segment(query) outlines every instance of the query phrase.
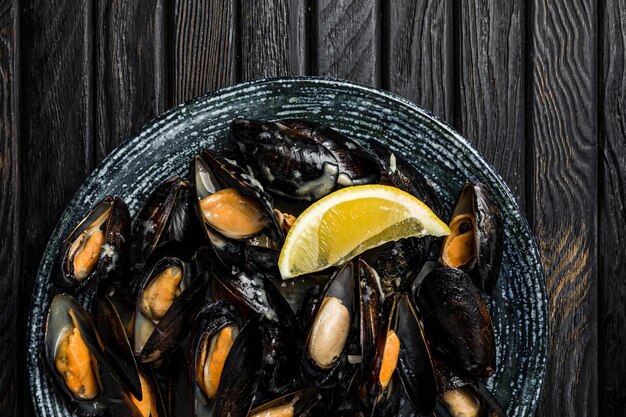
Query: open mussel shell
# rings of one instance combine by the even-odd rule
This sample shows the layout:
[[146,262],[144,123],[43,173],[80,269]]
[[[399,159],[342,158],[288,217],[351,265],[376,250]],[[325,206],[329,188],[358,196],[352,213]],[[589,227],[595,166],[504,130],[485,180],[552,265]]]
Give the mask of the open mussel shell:
[[419,311],[407,294],[399,294],[395,297],[391,311],[391,320],[389,328],[394,330],[400,343],[400,348],[396,368],[396,372],[408,398],[418,412],[426,414],[433,410],[437,395],[437,383],[428,341],[425,334]]
[[63,243],[58,257],[54,275],[56,287],[66,290],[74,290],[85,285],[95,279],[101,284],[106,286],[120,279],[118,275],[124,263],[127,250],[127,244],[130,234],[130,216],[125,202],[120,197],[106,196],[89,212],[70,234]]
[[182,243],[193,250],[204,241],[201,231],[201,226],[194,210],[194,200],[190,182],[186,179],[179,177],[172,177],[161,184],[153,191],[137,216],[132,232],[129,256],[131,269],[136,273],[142,270],[149,256],[158,246],[171,242]]
[[442,356],[462,369],[477,377],[483,378],[491,376],[495,369],[496,356],[494,330],[487,307],[480,294],[468,275],[459,269],[449,268],[437,268],[425,277],[419,289],[417,300],[423,314],[429,336],[436,341],[433,345]]
[[262,364],[262,357],[261,336],[259,332],[259,324],[258,317],[248,321],[241,330],[228,354],[223,370],[213,408],[212,417],[248,417],[259,381],[259,374]]
[[111,298],[107,293],[102,292],[97,294],[94,306],[94,311],[95,323],[99,331],[100,338],[104,347],[104,352],[119,379],[120,384],[137,398],[141,398],[141,385],[137,363],[133,354],[133,350],[125,329],[125,325],[117,310]]
[[202,308],[195,320],[187,348],[186,357],[187,366],[190,370],[194,386],[192,390],[196,395],[204,398],[195,398],[196,402],[200,401],[204,405],[208,404],[209,400],[213,400],[216,394],[225,361],[242,326],[242,319],[234,306],[225,300],[219,300]]
[[[284,234],[280,226],[277,216],[274,211],[273,200],[271,196],[265,192],[262,186],[255,177],[230,160],[216,156],[206,149],[202,155],[207,164],[221,185],[220,189],[224,189],[228,188],[237,190],[242,194],[250,198],[262,207],[264,223],[263,232],[275,242],[280,243],[284,241]],[[209,187],[206,191],[210,191]]]
[[503,220],[501,212],[487,186],[480,183],[473,184],[467,183],[463,187],[453,210],[450,223],[451,234],[443,242],[440,258],[440,263],[445,266],[458,268],[468,273],[477,287],[489,294],[493,292],[500,273],[503,251]]
[[177,257],[164,257],[147,270],[143,277],[137,296],[134,324],[134,353],[140,363],[146,363],[155,361],[167,355],[179,346],[188,334],[198,312],[204,304],[209,282],[209,274],[207,270],[197,274],[198,269],[191,263]]
[[359,259],[358,263],[359,283],[358,288],[359,298],[359,305],[361,360],[360,370],[362,382],[366,387],[367,394],[366,399],[369,404],[373,403],[378,393],[378,376],[382,354],[381,347],[384,351],[384,343],[380,343],[381,336],[387,335],[382,331],[388,327],[389,319],[385,316],[383,311],[384,295],[381,290],[380,281],[377,272],[373,269],[363,260]]
[[312,386],[321,387],[332,385],[346,372],[341,372],[347,363],[346,356],[346,349],[352,332],[357,315],[355,304],[355,272],[353,262],[348,262],[330,279],[325,288],[310,322],[301,362],[301,374],[304,381]]
[[[46,322],[44,342],[44,363],[52,380],[57,392],[62,396],[72,411],[83,416],[94,416],[103,414],[107,409],[104,399],[102,383],[100,376],[102,362],[106,362],[98,336],[90,316],[80,304],[70,295],[58,294],[53,299],[50,305]],[[67,386],[66,379],[70,381],[71,388]]]
[[141,382],[141,394],[138,398],[118,384],[119,380],[115,378],[110,374],[102,371],[102,379],[105,395],[105,400],[108,410],[108,415],[119,417],[167,417],[165,405],[158,383],[151,369],[143,369],[139,371],[138,376]]

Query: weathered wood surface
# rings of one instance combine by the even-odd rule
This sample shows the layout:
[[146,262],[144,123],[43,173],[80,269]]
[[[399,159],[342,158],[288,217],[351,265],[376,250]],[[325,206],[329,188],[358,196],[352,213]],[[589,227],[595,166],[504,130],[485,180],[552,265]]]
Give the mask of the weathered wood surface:
[[445,120],[453,120],[453,15],[453,0],[427,1],[402,0],[383,3],[383,20],[380,24],[384,27],[382,40],[383,88],[401,95],[423,107]]
[[626,259],[624,255],[626,244],[626,57],[626,1],[602,2],[600,34],[601,40],[599,79],[600,146],[599,211],[598,216],[599,238],[599,321],[598,327],[599,371],[599,416],[622,416],[626,408],[626,391],[623,386],[626,373],[626,361],[624,351],[626,343],[626,286],[624,282]]
[[136,1],[113,0],[97,2],[96,52],[97,60],[96,83],[96,162],[101,161],[105,156],[144,124],[164,111],[167,91],[166,86],[165,61],[165,44],[163,0],[140,0]]
[[22,369],[24,365],[24,355],[19,354],[19,347],[24,336],[21,327],[25,310],[20,305],[20,230],[20,186],[18,125],[19,121],[17,58],[17,47],[18,13],[16,1],[6,1],[0,5],[0,232],[0,307],[0,359],[4,361],[0,373],[0,389],[4,392],[0,399],[0,415],[18,415],[21,406],[22,396],[20,392],[24,384]]
[[523,207],[524,202],[525,156],[525,96],[524,71],[525,59],[523,14],[526,2],[522,0],[499,1],[495,0],[480,0],[469,2],[458,2],[458,47],[455,51],[457,58],[458,95],[455,99],[455,126],[494,166],[503,177]]
[[0,301],[0,393],[0,415],[33,415],[28,389],[24,384],[24,330],[33,280],[48,237],[67,202],[85,177],[111,150],[152,117],[181,102],[239,81],[269,76],[313,74],[333,76],[388,89],[422,105],[455,126],[472,141],[507,180],[536,232],[547,276],[552,322],[549,364],[538,416],[622,416],[626,401],[621,385],[626,368],[626,322],[623,237],[626,232],[626,185],[625,94],[626,1],[566,1],[425,0],[215,0],[87,0],[79,2],[60,0],[7,0],[0,5],[0,143]]
[[575,0],[564,5],[559,2],[532,1],[530,20],[530,102],[527,110],[532,150],[532,160],[528,161],[530,187],[528,216],[534,227],[546,275],[551,321],[548,362],[549,366],[543,388],[543,395],[539,410],[539,416],[598,416],[597,314],[597,238],[597,112],[596,67],[597,60],[596,35],[596,2],[589,0]]

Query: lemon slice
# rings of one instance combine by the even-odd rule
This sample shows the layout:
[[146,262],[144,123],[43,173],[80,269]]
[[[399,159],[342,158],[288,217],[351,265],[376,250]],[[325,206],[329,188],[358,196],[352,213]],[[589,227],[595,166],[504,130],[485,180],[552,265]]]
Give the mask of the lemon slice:
[[381,185],[365,185],[345,188],[330,194],[308,207],[297,219],[289,231],[279,257],[278,266],[283,279],[322,270],[328,267],[342,264],[363,252],[384,243],[410,237],[420,237],[428,235],[443,236],[450,234],[450,229],[423,202],[398,188]]

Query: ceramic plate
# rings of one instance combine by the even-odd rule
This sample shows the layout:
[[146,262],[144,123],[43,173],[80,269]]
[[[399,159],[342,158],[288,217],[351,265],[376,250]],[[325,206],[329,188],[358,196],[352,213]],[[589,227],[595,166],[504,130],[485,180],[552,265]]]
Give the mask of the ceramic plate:
[[529,227],[508,187],[496,172],[468,142],[446,124],[419,107],[395,95],[348,82],[321,78],[285,78],[250,82],[223,89],[174,108],[147,125],[140,133],[113,151],[85,182],[68,205],[50,239],[39,269],[33,294],[28,337],[28,372],[34,405],[40,416],[54,417],[71,415],[52,388],[41,361],[45,313],[51,299],[50,269],[60,243],[93,204],[107,194],[123,196],[134,216],[153,188],[169,176],[187,174],[193,154],[207,147],[218,150],[226,145],[229,122],[237,116],[264,119],[301,118],[319,121],[363,142],[374,140],[381,142],[416,166],[430,182],[449,210],[464,181],[479,181],[489,185],[503,213],[505,221],[505,241],[502,271],[496,291],[488,304],[495,325],[498,369],[486,383],[507,410],[510,417],[533,417],[543,379],[546,355],[548,322],[546,290],[537,248]]

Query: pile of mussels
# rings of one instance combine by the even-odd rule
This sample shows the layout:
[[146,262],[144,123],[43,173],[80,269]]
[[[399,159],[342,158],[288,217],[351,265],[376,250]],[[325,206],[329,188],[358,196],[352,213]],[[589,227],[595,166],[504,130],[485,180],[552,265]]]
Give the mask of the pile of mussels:
[[62,244],[53,272],[56,293],[47,313],[43,359],[55,390],[78,415],[178,417],[195,416],[371,416],[426,415],[465,417],[505,416],[503,409],[480,381],[494,373],[496,353],[493,326],[481,292],[491,294],[498,278],[502,254],[502,217],[488,189],[483,184],[465,184],[450,217],[452,234],[443,240],[430,237],[405,239],[380,246],[339,267],[310,276],[282,281],[276,263],[286,233],[296,217],[308,204],[341,187],[372,183],[392,185],[410,193],[429,205],[440,218],[448,218],[436,194],[414,167],[376,143],[368,150],[331,128],[304,120],[261,121],[236,119],[231,123],[232,154],[219,156],[207,150],[193,159],[191,179],[174,176],[153,191],[131,227],[127,206],[120,197],[107,196],[90,211]]

